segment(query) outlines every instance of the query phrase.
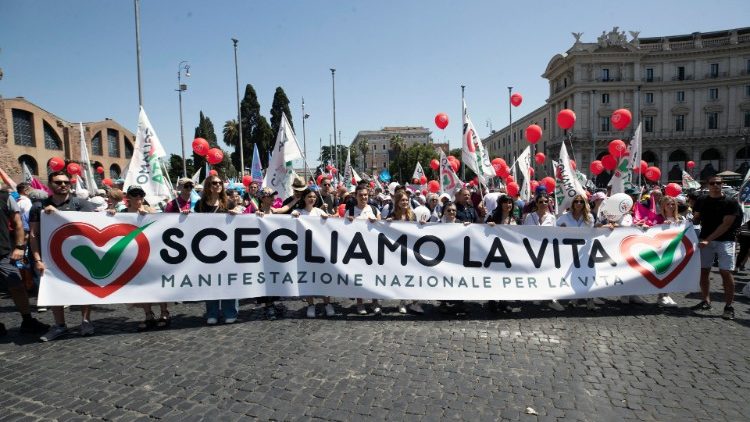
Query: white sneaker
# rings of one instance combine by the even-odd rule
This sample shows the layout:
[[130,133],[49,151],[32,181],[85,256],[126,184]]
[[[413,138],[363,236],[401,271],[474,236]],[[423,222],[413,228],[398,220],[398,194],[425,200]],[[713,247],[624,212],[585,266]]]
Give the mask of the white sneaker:
[[659,296],[657,300],[657,306],[664,307],[669,306],[669,297],[667,296]]
[[668,295],[663,297],[665,304],[661,305],[663,306],[668,307],[676,307],[678,306],[676,302],[669,296]]
[[237,318],[235,317],[233,318],[225,318],[225,324],[232,324],[236,322],[237,320]]
[[332,305],[330,303],[325,305],[325,314],[327,317],[331,317],[335,316],[335,311]]
[[405,304],[406,303],[405,301],[401,301],[398,306],[398,312],[402,314],[407,314],[407,310]]
[[644,299],[637,295],[631,295],[630,298],[630,303],[638,304],[641,305],[649,303],[644,300]]
[[564,311],[565,309],[565,307],[556,300],[552,300],[548,302],[547,306],[552,309],[556,311]]
[[216,325],[218,323],[218,319],[216,318],[210,317],[212,318],[207,318],[207,321],[206,321],[208,325]]
[[84,320],[83,320],[80,326],[80,335],[85,336],[89,336],[94,334],[95,330],[93,325],[90,321]]
[[382,310],[379,304],[376,304],[373,309],[373,314],[376,315],[382,315]]
[[358,304],[357,307],[357,313],[360,315],[367,315],[368,312],[367,311],[364,305],[365,304]]
[[413,303],[409,305],[409,310],[410,310],[415,313],[420,314],[424,314],[424,310],[423,309],[419,303]]
[[307,318],[315,318],[316,316],[316,310],[314,305],[308,305],[306,314]]

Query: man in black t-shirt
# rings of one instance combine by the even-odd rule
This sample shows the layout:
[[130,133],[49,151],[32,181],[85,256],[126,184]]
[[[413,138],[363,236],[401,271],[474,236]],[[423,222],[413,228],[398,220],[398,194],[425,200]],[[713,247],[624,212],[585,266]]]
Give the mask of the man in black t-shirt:
[[[35,269],[41,276],[46,267],[41,256],[40,233],[40,221],[42,212],[47,214],[60,211],[79,211],[90,212],[95,210],[90,202],[78,198],[70,192],[70,179],[64,171],[59,171],[48,174],[48,184],[53,194],[39,204],[31,208],[29,220],[30,230],[30,243],[32,255],[35,262]],[[44,341],[49,341],[69,333],[65,321],[64,308],[60,306],[51,307],[56,324],[40,339]],[[93,325],[90,321],[90,306],[81,306],[82,318],[80,329],[80,335],[91,335],[95,332]]]
[[694,224],[701,224],[701,230],[699,236],[699,245],[701,256],[701,264],[700,285],[703,301],[692,308],[696,310],[711,310],[711,305],[709,295],[709,277],[711,266],[716,259],[719,265],[719,272],[724,285],[725,306],[722,318],[727,319],[734,319],[734,311],[732,304],[734,297],[734,282],[732,271],[734,266],[735,236],[735,230],[740,226],[742,219],[742,213],[738,203],[726,197],[722,191],[722,178],[718,176],[711,176],[708,182],[708,195],[699,198],[694,207]]

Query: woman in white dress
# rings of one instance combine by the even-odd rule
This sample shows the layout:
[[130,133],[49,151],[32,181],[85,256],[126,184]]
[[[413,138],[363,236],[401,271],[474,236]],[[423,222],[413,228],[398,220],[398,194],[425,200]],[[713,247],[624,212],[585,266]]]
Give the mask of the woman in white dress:
[[[531,225],[553,227],[556,225],[556,218],[550,211],[549,207],[550,199],[546,193],[541,193],[536,196],[530,212],[526,216],[524,220],[524,225]],[[554,299],[547,302],[547,306],[552,309],[558,311],[562,311],[566,308],[555,299]]]

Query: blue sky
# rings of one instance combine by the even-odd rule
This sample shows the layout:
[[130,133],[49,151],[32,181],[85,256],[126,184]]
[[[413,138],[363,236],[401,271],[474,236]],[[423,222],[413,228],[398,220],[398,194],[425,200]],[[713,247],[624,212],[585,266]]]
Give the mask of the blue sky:
[[[568,49],[573,43],[571,32],[584,32],[583,42],[593,42],[604,29],[639,30],[642,37],[684,34],[749,26],[750,2],[646,1],[615,2],[587,1],[389,1],[169,1],[141,0],[142,72],[145,110],[168,152],[180,153],[177,87],[178,62],[188,59],[192,69],[183,99],[187,152],[201,110],[214,122],[220,142],[223,122],[236,117],[235,82],[232,37],[239,39],[240,92],[250,82],[258,93],[262,110],[267,119],[276,86],[283,87],[289,98],[295,128],[302,144],[301,99],[305,97],[309,162],[316,160],[320,138],[326,145],[333,130],[330,67],[336,68],[336,116],[343,143],[348,146],[358,131],[398,125],[420,125],[430,128],[436,141],[449,140],[454,148],[460,135],[460,85],[466,85],[466,97],[472,119],[483,137],[489,134],[488,120],[496,130],[508,124],[507,85],[525,97],[522,106],[513,110],[518,118],[544,104],[549,87],[541,75],[551,57]],[[134,10],[132,1],[40,1],[2,0],[0,4],[0,66],[6,75],[0,82],[0,96],[22,96],[68,121],[99,121],[109,116],[135,132],[138,106],[135,48]],[[437,112],[446,112],[452,120],[444,132],[434,126],[433,118]]]

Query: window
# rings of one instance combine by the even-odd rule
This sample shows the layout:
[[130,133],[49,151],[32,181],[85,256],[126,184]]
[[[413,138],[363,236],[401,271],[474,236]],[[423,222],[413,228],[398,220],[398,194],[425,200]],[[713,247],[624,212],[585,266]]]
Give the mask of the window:
[[121,174],[121,170],[119,166],[116,164],[112,164],[110,167],[110,178],[113,179],[119,179]]
[[609,69],[607,68],[603,68],[601,72],[601,77],[602,81],[608,81],[609,79]]
[[103,155],[102,141],[101,136],[101,132],[98,132],[92,139],[91,143],[91,147],[92,155],[99,155],[99,156]]
[[654,69],[652,68],[647,68],[646,71],[646,82],[653,82],[654,78]]
[[386,150],[386,146],[384,143],[382,146],[382,150]]
[[710,65],[710,75],[709,73],[710,78],[717,78],[719,75],[719,64],[717,63],[713,63],[711,64]]
[[750,111],[745,111],[744,114],[744,127],[746,128],[750,128]]
[[14,141],[16,145],[34,147],[35,145],[33,134],[32,113],[23,110],[13,109],[12,112],[14,136]]
[[685,67],[683,66],[679,66],[677,69],[677,79],[680,80],[685,80]]
[[543,130],[546,130],[547,128],[547,119],[545,118],[543,118]]
[[749,58],[746,62],[746,72],[749,73],[750,73],[750,60]]
[[609,132],[610,130],[610,121],[609,117],[600,117],[600,130],[603,132]]
[[373,145],[373,151],[375,151],[377,147],[376,145]]
[[49,150],[61,150],[63,149],[61,140],[55,132],[50,125],[44,122],[44,136],[45,148]]
[[709,100],[718,100],[718,88],[709,88]]
[[707,121],[708,129],[718,129],[718,112],[711,112],[707,113]]
[[654,100],[654,96],[652,92],[649,92],[645,93],[645,103],[648,104],[653,104]]
[[32,156],[28,155],[22,155],[18,158],[18,162],[20,166],[26,165],[33,176],[34,175],[39,175],[38,170],[38,166],[36,160]]
[[564,102],[564,109],[567,109],[568,107],[568,102],[566,99]]
[[119,158],[120,156],[119,138],[119,134],[117,130],[107,129],[108,147],[108,153],[109,157],[115,157]]
[[654,130],[654,120],[653,116],[645,116],[644,119],[644,131],[647,133],[652,133]]
[[677,91],[676,96],[676,101],[679,103],[685,102],[685,92],[683,91]]
[[132,158],[133,154],[133,146],[129,139],[126,137],[124,137],[125,154],[125,158]]
[[683,132],[685,129],[685,115],[678,115],[676,116],[675,117],[675,131],[679,132]]
[[750,85],[746,85],[745,88],[745,96],[750,97]]
[[604,93],[603,95],[602,93],[601,100],[602,104],[608,104],[609,102],[609,95],[608,93]]

